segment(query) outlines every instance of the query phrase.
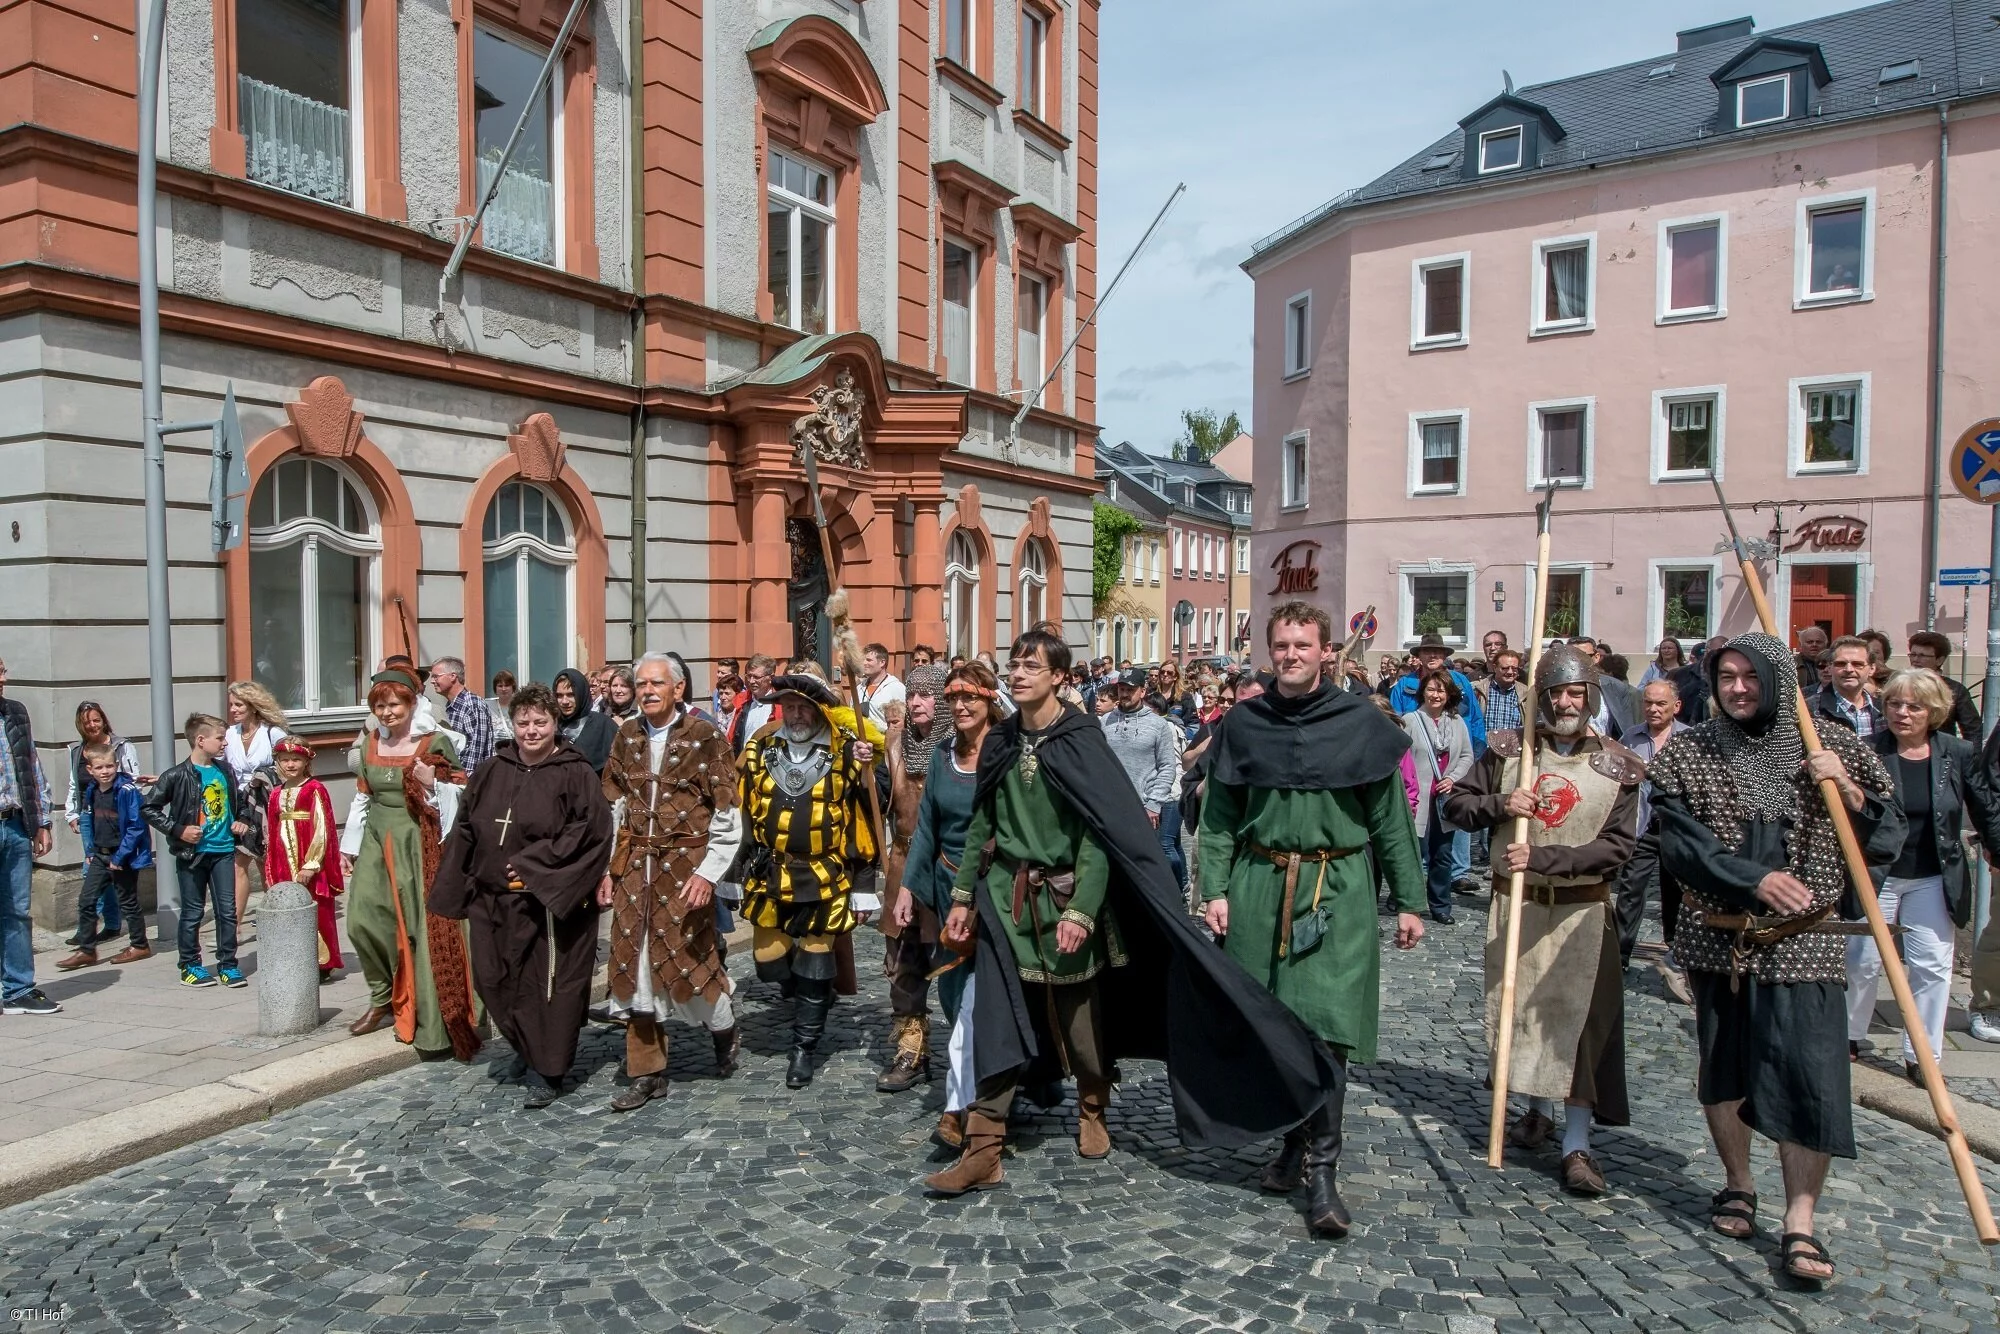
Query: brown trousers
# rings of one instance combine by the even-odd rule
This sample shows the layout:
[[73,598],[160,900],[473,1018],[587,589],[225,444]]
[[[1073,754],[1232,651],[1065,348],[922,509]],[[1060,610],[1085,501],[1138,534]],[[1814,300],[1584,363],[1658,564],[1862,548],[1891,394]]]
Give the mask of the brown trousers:
[[666,1026],[653,1016],[634,1013],[629,1018],[626,1030],[626,1058],[627,1074],[632,1078],[660,1074],[667,1068],[669,1039]]
[[[1067,1051],[1069,1071],[1080,1085],[1108,1083],[1108,1064],[1104,1059],[1096,978],[1081,982],[1056,984],[1022,982],[1023,999],[1032,1014],[1047,1016],[1052,1002],[1059,1034],[1053,1035]],[[1006,1121],[1023,1069],[1018,1067],[980,1081],[973,1110],[996,1121]]]

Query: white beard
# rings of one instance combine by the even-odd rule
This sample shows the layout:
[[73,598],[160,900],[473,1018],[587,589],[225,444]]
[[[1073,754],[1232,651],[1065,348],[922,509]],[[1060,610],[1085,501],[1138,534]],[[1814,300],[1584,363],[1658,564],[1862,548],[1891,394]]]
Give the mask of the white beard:
[[1568,739],[1572,739],[1582,736],[1590,725],[1591,719],[1582,713],[1570,716],[1556,718],[1548,723],[1548,730],[1552,735]]

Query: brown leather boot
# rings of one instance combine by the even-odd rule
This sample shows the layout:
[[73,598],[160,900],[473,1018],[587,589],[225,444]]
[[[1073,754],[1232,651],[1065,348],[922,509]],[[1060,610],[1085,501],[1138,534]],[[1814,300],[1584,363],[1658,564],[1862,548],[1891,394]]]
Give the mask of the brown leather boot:
[[966,1121],[964,1149],[956,1165],[925,1178],[926,1190],[935,1195],[951,1197],[974,1191],[993,1188],[1004,1184],[1001,1157],[1005,1134],[1005,1121],[990,1119],[976,1110],[968,1110]]
[[928,1057],[928,1019],[925,1015],[897,1016],[892,1027],[896,1049],[891,1064],[879,1075],[876,1087],[878,1092],[892,1093],[905,1091],[917,1084],[930,1082],[931,1076]]
[[1105,1121],[1105,1112],[1110,1097],[1110,1087],[1107,1082],[1078,1079],[1078,1121],[1077,1150],[1078,1156],[1087,1159],[1100,1159],[1109,1155],[1111,1146]]
[[392,1008],[388,1006],[372,1007],[348,1027],[352,1035],[361,1036],[374,1032],[390,1021],[393,1016]]
[[962,1149],[965,1137],[965,1112],[944,1111],[941,1115],[932,1138],[941,1146],[952,1149]]

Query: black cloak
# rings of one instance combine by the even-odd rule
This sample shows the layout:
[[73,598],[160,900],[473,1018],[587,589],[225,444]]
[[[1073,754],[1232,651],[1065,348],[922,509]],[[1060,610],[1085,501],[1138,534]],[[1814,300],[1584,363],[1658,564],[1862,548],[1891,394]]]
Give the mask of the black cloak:
[[[1116,914],[1129,962],[1097,973],[1106,1057],[1160,1060],[1167,1064],[1180,1138],[1188,1147],[1235,1147],[1278,1135],[1309,1119],[1323,1103],[1337,1076],[1330,1056],[1298,1018],[1205,935],[1190,916],[1134,787],[1108,746],[1097,719],[1069,707],[1039,741],[1038,774],[1084,821],[1112,863],[1106,903]],[[1028,1065],[1046,1048],[1045,1020],[1027,1006],[1010,946],[995,927],[999,910],[980,882],[978,890],[979,947],[976,953],[975,1067],[981,1078]],[[991,729],[980,754],[976,803],[988,802],[1019,757],[1022,727],[1017,713]]]
[[[1409,735],[1366,697],[1322,684],[1308,695],[1294,698],[1279,694],[1267,676],[1265,692],[1235,705],[1215,727],[1208,777],[1224,785],[1295,791],[1320,791],[1360,786],[1396,775],[1411,743]],[[1339,748],[1323,744],[1329,735],[1340,738]]]
[[594,709],[588,681],[582,672],[574,668],[567,668],[557,673],[556,680],[569,680],[575,697],[575,711],[556,719],[563,738],[575,747],[589,763],[593,771],[600,775],[606,765],[619,724],[607,715]]

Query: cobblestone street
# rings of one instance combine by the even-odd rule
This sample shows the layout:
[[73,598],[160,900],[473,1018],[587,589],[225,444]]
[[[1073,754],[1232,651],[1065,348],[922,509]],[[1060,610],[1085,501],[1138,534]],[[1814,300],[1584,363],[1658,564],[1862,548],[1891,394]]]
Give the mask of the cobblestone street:
[[[768,986],[745,988],[746,1066],[732,1082],[714,1082],[705,1039],[677,1037],[671,1096],[627,1117],[606,1111],[622,1044],[616,1030],[592,1030],[583,1049],[589,1083],[541,1114],[519,1111],[519,1091],[488,1078],[492,1061],[417,1067],[1,1214],[0,1288],[22,1329],[35,1309],[65,1308],[67,1329],[606,1330],[1176,1329],[1643,1330],[2000,1329],[2000,1270],[1973,1240],[1941,1145],[1906,1126],[1857,1109],[1861,1161],[1836,1164],[1820,1225],[1841,1277],[1824,1295],[1793,1291],[1773,1266],[1780,1196],[1774,1156],[1759,1145],[1764,1235],[1745,1245],[1706,1232],[1705,1200],[1720,1183],[1692,1098],[1691,1015],[1636,966],[1628,1011],[1635,1126],[1598,1135],[1613,1195],[1581,1202],[1557,1191],[1553,1151],[1491,1173],[1484,1165],[1477,954],[1484,916],[1469,902],[1416,953],[1387,958],[1383,1062],[1353,1072],[1342,1186],[1359,1228],[1343,1245],[1307,1240],[1297,1202],[1260,1196],[1253,1176],[1266,1150],[1194,1155],[1176,1146],[1159,1069],[1131,1068],[1112,1108],[1113,1158],[1088,1164],[1070,1153],[1068,1108],[1017,1125],[1006,1190],[937,1203],[915,1189],[943,1085],[893,1099],[872,1091],[888,1023],[881,988],[836,1010],[830,1057],[807,1092],[781,1088],[786,1006]],[[879,955],[879,936],[861,933],[864,976]]]

